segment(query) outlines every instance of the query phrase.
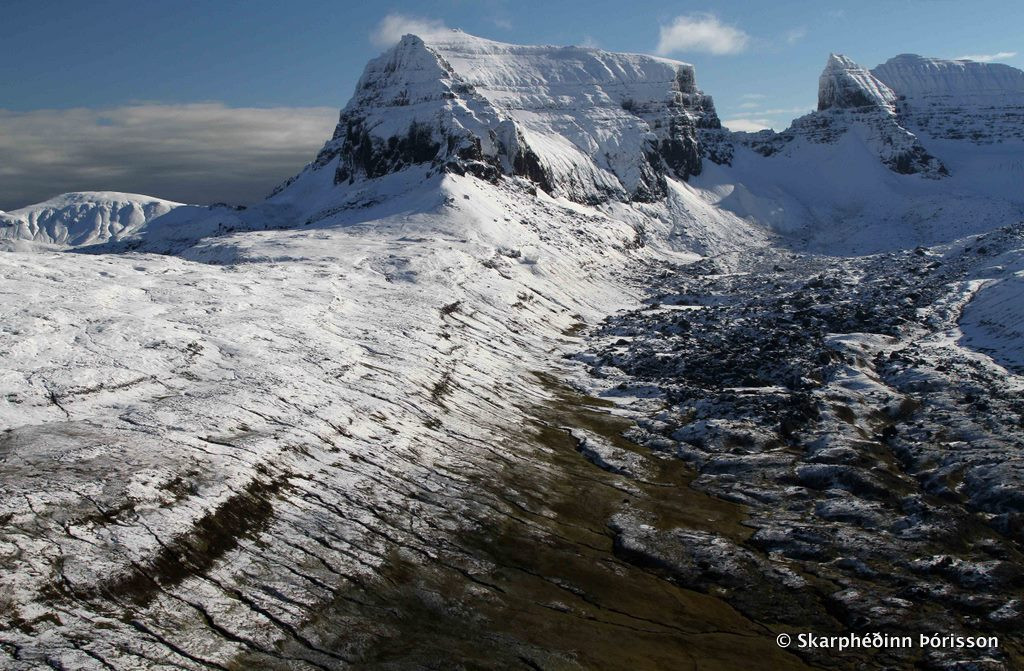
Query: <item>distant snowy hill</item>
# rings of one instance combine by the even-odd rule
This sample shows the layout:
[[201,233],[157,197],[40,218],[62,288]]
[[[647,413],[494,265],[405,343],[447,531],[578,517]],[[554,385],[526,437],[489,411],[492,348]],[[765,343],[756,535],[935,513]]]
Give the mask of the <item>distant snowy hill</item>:
[[104,242],[116,236],[133,232],[149,221],[167,213],[183,204],[143,195],[115,192],[74,192],[57,196],[46,201],[5,213],[0,212],[0,242],[17,240],[75,246]]

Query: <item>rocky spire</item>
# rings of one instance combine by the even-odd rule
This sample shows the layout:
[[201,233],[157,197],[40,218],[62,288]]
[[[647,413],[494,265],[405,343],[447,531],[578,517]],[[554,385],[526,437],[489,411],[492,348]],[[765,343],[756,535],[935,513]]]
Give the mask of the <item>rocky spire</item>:
[[892,110],[897,97],[892,90],[864,68],[845,56],[834,53],[830,55],[824,70],[819,78],[818,103],[818,111],[836,108],[882,107]]

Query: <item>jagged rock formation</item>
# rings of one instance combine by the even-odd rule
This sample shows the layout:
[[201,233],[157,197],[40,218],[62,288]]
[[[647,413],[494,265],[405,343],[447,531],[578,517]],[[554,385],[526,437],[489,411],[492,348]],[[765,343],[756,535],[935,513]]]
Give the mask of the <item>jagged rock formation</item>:
[[610,199],[650,201],[665,197],[667,176],[684,180],[702,170],[697,128],[720,128],[711,99],[696,88],[693,66],[650,56],[611,53],[583,47],[518,46],[489,41],[456,31],[428,42],[411,34],[367,66],[350,104],[342,111],[337,130],[307,171],[333,169],[336,183],[379,177],[414,164],[429,164],[443,171],[495,180],[501,175],[523,176],[548,192],[582,202],[597,202]]
[[1024,138],[1024,71],[1003,64],[929,58],[911,54],[901,54],[872,69],[871,74],[890,88],[898,97],[896,108],[904,124],[916,133],[924,133],[933,138],[964,140],[984,144]]

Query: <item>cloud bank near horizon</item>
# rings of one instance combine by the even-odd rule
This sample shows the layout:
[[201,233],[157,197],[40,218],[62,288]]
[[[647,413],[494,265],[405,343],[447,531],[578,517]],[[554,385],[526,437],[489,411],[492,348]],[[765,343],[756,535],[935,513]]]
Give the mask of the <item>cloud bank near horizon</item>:
[[0,112],[0,210],[15,209],[69,191],[105,190],[139,193],[182,202],[202,204],[220,201],[245,205],[262,199],[272,188],[301,169],[331,135],[339,111],[332,107],[231,108],[219,103],[194,103],[186,104],[141,104],[100,109],[86,108]]
[[1002,51],[997,53],[977,54],[972,54],[959,56],[954,60],[968,60],[985,63],[995,62],[1007,60],[1016,56],[1018,52],[1010,51]]

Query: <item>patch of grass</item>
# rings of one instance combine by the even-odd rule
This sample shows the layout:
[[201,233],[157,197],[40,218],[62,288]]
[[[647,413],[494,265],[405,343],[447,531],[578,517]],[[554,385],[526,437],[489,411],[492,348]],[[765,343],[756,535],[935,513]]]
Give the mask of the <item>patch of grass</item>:
[[272,500],[286,484],[286,476],[273,479],[256,477],[241,491],[231,496],[196,522],[190,531],[167,541],[159,552],[145,565],[132,567],[127,573],[115,577],[96,588],[96,592],[118,599],[128,599],[140,605],[147,605],[161,589],[179,584],[190,576],[202,574],[210,569],[216,561],[235,548],[241,538],[254,536],[263,529],[273,514]]
[[739,524],[744,508],[708,497],[687,487],[690,476],[679,459],[655,460],[659,467],[656,482],[639,483],[594,467],[579,454],[567,427],[585,428],[626,449],[641,450],[621,436],[630,423],[603,410],[602,403],[571,390],[552,376],[538,374],[535,379],[556,398],[549,403],[528,409],[527,424],[511,428],[500,450],[516,458],[468,466],[460,473],[473,484],[464,494],[489,505],[457,507],[444,491],[433,502],[454,520],[429,524],[450,528],[457,518],[459,531],[438,538],[430,557],[396,546],[372,581],[349,581],[304,627],[310,637],[356,658],[358,668],[417,669],[487,669],[506,668],[655,670],[676,668],[729,669],[761,667],[777,669],[806,668],[798,658],[778,649],[771,632],[741,615],[721,599],[681,588],[615,556],[608,518],[623,506],[636,506],[654,515],[660,524],[710,528],[734,537],[750,532]]

